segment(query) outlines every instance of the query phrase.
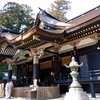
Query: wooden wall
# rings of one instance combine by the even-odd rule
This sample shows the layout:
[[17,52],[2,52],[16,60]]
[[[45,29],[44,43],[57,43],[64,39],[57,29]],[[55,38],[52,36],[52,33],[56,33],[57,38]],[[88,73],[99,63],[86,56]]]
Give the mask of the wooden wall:
[[52,60],[48,60],[50,61],[41,62],[40,65],[40,69],[52,68]]
[[64,64],[70,65],[69,64],[71,61],[71,56],[65,56],[67,57],[62,57],[61,60],[61,65],[64,66]]

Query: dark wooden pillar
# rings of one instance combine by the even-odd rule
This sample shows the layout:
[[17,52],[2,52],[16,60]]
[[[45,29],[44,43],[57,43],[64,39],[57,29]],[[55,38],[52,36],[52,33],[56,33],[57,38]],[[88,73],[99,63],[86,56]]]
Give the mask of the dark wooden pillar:
[[23,66],[19,65],[17,65],[17,77],[16,77],[18,82],[19,81],[22,79],[23,75],[22,74],[23,70]]
[[54,72],[56,76],[57,75],[61,74],[61,61],[59,56],[57,55],[53,57],[52,60],[52,66],[53,64],[52,68],[52,72]]
[[75,58],[76,62],[79,62],[78,54],[78,50],[76,46],[74,46],[73,55]]
[[79,64],[79,58],[77,46],[78,45],[80,41],[75,41],[77,42],[73,42],[69,45],[73,46],[73,51],[71,53],[71,57],[74,56],[74,57],[77,63],[78,62]]
[[94,89],[94,85],[93,82],[90,82],[90,89],[92,98],[96,98]]
[[37,50],[34,48],[30,48],[30,51],[28,52],[29,54],[29,56],[33,57],[33,80],[34,86],[36,86],[38,81],[40,81],[39,78],[39,59],[44,53],[44,48],[39,49]]
[[39,65],[38,60],[39,60],[37,55],[34,55],[33,58],[33,80],[36,80],[34,79],[38,80],[39,78]]
[[22,70],[22,83],[26,84],[27,82],[28,84],[28,76],[29,70],[27,62],[26,64],[24,64],[21,66]]
[[39,65],[37,64],[33,64],[33,80],[36,79],[38,80],[39,78]]
[[100,41],[99,39],[96,45],[97,45],[97,50],[100,50]]
[[12,80],[12,68],[11,64],[8,64],[8,80]]

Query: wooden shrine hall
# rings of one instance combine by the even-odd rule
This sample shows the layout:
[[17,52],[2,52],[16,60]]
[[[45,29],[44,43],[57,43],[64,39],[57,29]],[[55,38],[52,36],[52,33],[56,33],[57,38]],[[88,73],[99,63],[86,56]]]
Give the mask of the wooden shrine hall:
[[[71,57],[74,56],[77,62],[81,63],[82,62],[83,62],[83,66],[79,69],[80,74],[79,75],[79,81],[82,85],[83,89],[88,92],[91,92],[92,97],[95,97],[95,92],[98,92],[100,88],[100,55],[100,6],[99,6],[95,8],[94,8],[87,12],[72,19],[67,21],[68,22],[61,22],[49,14],[44,10],[40,9],[40,11],[37,15],[36,20],[34,25],[30,30],[23,34],[20,34],[13,38],[14,39],[6,40],[8,45],[9,44],[10,44],[16,52],[13,54],[12,58],[7,57],[8,59],[2,61],[8,62],[9,66],[9,67],[11,71],[11,67],[12,63],[17,64],[17,81],[20,83],[16,84],[16,86],[21,88],[23,87],[27,87],[26,90],[30,88],[28,87],[33,84],[36,85],[35,82],[39,86],[45,87],[46,86],[53,86],[51,85],[57,86],[59,83],[60,93],[62,93],[67,92],[70,84],[71,83],[71,79],[70,74],[69,76],[70,70],[66,68],[65,68],[64,64],[69,64],[71,60]],[[12,72],[10,71],[10,76]],[[57,96],[59,95],[55,95],[53,96]]]

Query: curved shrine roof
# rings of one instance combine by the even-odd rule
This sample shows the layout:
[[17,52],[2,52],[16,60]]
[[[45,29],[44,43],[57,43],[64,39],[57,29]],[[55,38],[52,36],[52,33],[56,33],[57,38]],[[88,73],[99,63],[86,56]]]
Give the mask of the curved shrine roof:
[[0,27],[0,32],[4,33],[7,32],[14,34],[20,34],[20,33],[15,31],[4,28]]
[[[8,41],[8,42],[13,45],[16,49],[29,50],[31,48],[35,48],[44,47],[46,48],[53,47],[53,43],[63,44],[65,43],[69,43],[73,41],[80,40],[84,38],[89,37],[95,33],[100,34],[100,6],[99,6],[94,9],[91,10],[91,11],[81,15],[65,23],[63,22],[61,22],[46,12],[47,11],[41,10],[41,12],[37,14],[37,16],[34,27],[33,26],[30,30],[23,34],[18,35],[18,36],[13,39]],[[7,41],[5,38],[3,40],[6,41]],[[1,42],[2,44],[2,39],[1,41],[0,39]]]
[[29,49],[31,47],[37,47],[47,43],[52,42],[56,40],[57,41],[61,41],[62,39],[63,36],[64,38],[64,32],[60,34],[53,33],[45,31],[46,30],[41,29],[36,26],[32,28],[30,30],[24,34],[22,34],[11,40],[10,39],[10,43],[11,43],[16,46],[18,47],[16,48],[23,49]]
[[10,41],[16,48],[23,49],[29,49],[31,47],[38,47],[45,44],[56,41],[58,43],[62,43],[60,44],[66,43],[80,39],[84,37],[89,37],[95,33],[96,32],[98,33],[100,26],[100,6],[97,7],[78,17],[67,22],[68,23],[61,22],[49,14],[44,10],[41,10],[37,15],[35,23],[35,26],[32,28],[27,32],[22,35],[20,35]]

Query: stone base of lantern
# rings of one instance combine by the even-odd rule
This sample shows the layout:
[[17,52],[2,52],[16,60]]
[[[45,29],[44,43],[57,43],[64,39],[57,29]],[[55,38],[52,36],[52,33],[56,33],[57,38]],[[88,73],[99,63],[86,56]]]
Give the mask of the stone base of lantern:
[[89,98],[86,92],[75,92],[69,91],[71,92],[67,92],[65,98],[64,96],[64,100],[89,100]]

